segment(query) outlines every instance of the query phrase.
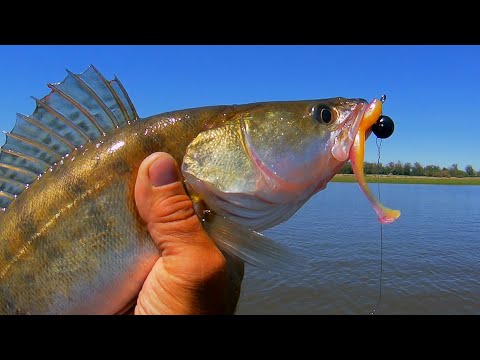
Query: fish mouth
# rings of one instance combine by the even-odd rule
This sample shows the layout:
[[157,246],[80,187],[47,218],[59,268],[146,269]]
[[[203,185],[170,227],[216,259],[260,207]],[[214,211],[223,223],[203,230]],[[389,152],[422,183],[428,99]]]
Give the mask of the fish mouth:
[[352,112],[347,120],[343,123],[341,127],[336,133],[334,140],[333,139],[334,144],[331,149],[331,153],[335,159],[341,162],[348,160],[350,153],[352,147],[357,133],[365,113],[368,109],[369,105],[366,100],[361,99],[361,103],[357,104],[355,108]]

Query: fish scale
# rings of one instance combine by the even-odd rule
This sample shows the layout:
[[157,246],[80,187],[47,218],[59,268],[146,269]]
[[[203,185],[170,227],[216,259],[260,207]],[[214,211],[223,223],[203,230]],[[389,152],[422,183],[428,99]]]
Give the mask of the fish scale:
[[[52,92],[36,102],[37,106],[30,116],[18,115],[16,124],[0,151],[0,208],[5,208],[0,213],[0,314],[115,314],[136,297],[148,273],[160,255],[136,209],[134,191],[137,172],[142,161],[153,152],[162,151],[170,153],[180,165],[184,182],[207,231],[222,251],[267,270],[293,271],[298,267],[299,259],[288,250],[258,232],[288,219],[312,196],[325,186],[346,161],[351,143],[359,127],[366,105],[366,100],[338,98],[315,100],[213,106],[169,112],[140,119],[125,89],[118,79],[108,81],[91,65],[83,74],[69,73],[64,81],[50,86]],[[312,110],[320,106],[330,108],[335,121],[324,125],[312,116]],[[337,139],[343,139],[340,147]]]
[[[141,260],[133,258],[136,253],[140,256],[144,253],[156,259],[158,254],[136,212],[132,189],[134,184],[136,172],[141,161],[151,153],[160,149],[137,139],[149,125],[147,121],[139,126],[132,125],[130,136],[121,132],[99,146],[94,142],[87,143],[84,147],[73,152],[63,162],[44,174],[13,202],[0,219],[4,224],[1,239],[0,283],[8,283],[8,291],[2,286],[0,300],[16,297],[17,287],[27,283],[22,277],[37,273],[35,284],[30,283],[30,290],[36,297],[18,297],[15,312],[38,313],[56,313],[79,307],[75,300],[86,302],[84,293],[96,294],[103,289],[105,283],[113,283],[121,268],[115,264],[119,262],[125,267]],[[129,146],[116,148],[117,156],[112,156],[111,148],[120,142],[125,142]],[[30,201],[30,196],[41,194],[35,202]],[[75,285],[78,289],[66,290],[68,285]],[[29,253],[21,252],[26,243]],[[132,241],[138,237],[143,241]],[[96,277],[95,281],[85,281]],[[8,247],[1,246],[8,242]]]

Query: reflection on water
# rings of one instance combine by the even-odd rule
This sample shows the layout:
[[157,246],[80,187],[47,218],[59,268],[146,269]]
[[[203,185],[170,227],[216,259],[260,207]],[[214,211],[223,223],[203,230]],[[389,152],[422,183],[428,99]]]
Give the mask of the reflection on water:
[[[372,209],[356,183],[330,183],[326,189],[315,196],[289,221],[265,232],[271,238],[286,245],[306,259],[306,266],[294,273],[278,275],[265,272],[247,265],[237,314],[370,314],[376,305],[379,292],[380,262],[380,226]],[[394,224],[383,225],[383,286],[381,302],[376,314],[480,314],[480,186],[413,185],[381,184],[381,198],[385,205],[402,211],[402,215]]]

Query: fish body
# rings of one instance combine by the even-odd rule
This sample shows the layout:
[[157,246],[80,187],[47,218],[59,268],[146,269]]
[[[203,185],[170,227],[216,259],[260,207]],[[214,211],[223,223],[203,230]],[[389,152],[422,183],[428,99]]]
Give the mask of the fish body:
[[32,183],[26,191],[22,192],[0,217],[0,313],[58,314],[63,313],[114,313],[131,300],[130,296],[139,292],[146,276],[159,256],[136,210],[133,191],[139,164],[150,154],[157,151],[167,151],[181,163],[182,156],[189,141],[195,137],[196,125],[202,123],[202,116],[216,110],[202,110],[198,117],[195,110],[189,111],[189,125],[181,124],[185,111],[138,121],[120,129],[111,135],[96,139],[75,150]]
[[[94,67],[79,75],[70,74],[65,81],[52,87],[52,93],[37,102],[37,108],[29,118],[21,115],[13,131],[8,136],[0,157],[0,203],[5,209],[0,215],[0,314],[103,314],[116,313],[137,295],[151,268],[160,255],[137,212],[133,192],[138,168],[146,156],[158,151],[169,152],[181,166],[186,187],[193,201],[237,226],[259,231],[273,226],[291,217],[312,195],[321,190],[349,158],[350,150],[368,104],[365,100],[337,98],[318,100],[216,106],[175,111],[140,119],[118,79],[108,83]],[[216,239],[218,232],[206,225],[207,230]]]

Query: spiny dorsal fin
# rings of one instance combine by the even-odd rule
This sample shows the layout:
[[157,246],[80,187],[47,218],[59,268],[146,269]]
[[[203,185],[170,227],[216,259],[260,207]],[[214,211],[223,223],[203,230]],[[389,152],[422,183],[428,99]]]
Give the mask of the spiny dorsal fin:
[[74,74],[67,70],[68,76],[60,83],[47,85],[52,91],[46,96],[39,100],[35,98],[36,107],[33,113],[29,116],[18,114],[15,126],[11,132],[6,134],[7,140],[0,150],[0,210],[5,208],[26,188],[42,174],[72,151],[88,142],[110,133],[119,128],[138,120],[138,115],[126,91],[118,79],[107,81],[91,64],[86,71],[81,74]]

